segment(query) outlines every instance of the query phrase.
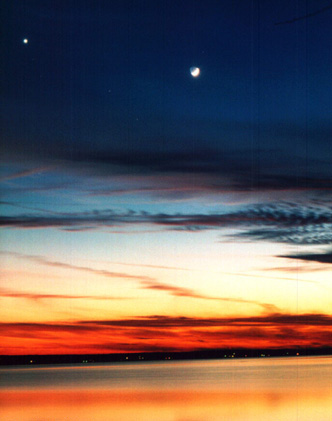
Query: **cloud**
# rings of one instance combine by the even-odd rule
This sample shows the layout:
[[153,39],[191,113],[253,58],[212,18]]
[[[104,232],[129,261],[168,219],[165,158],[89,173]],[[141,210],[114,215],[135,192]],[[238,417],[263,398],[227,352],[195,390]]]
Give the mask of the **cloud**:
[[109,263],[122,266],[139,267],[155,269],[171,270],[182,271],[191,271],[191,269],[182,267],[166,266],[157,265],[145,264],[132,263],[116,262],[112,262],[114,261],[110,262]]
[[67,269],[75,270],[93,274],[109,278],[122,278],[131,280],[146,281],[152,281],[155,279],[147,276],[134,275],[122,272],[115,272],[102,269],[98,269],[82,266],[75,265],[61,262],[53,261],[48,260],[40,256],[35,256],[22,254],[14,252],[0,252],[0,254],[14,256],[14,257],[27,259],[36,263],[52,267]]
[[247,239],[259,241],[270,241],[294,244],[332,244],[332,208],[328,205],[319,203],[306,205],[287,202],[243,206],[240,210],[229,212],[204,214],[200,213],[191,214],[185,213],[151,213],[143,211],[139,212],[129,210],[121,213],[110,210],[74,213],[64,213],[59,215],[31,214],[23,214],[15,216],[0,216],[0,227],[33,229],[40,228],[56,228],[66,230],[82,230],[119,227],[119,226],[128,227],[136,225],[157,227],[169,230],[182,230],[190,232],[197,232],[210,229],[237,228],[241,230],[232,237],[238,239]]
[[173,197],[179,195],[191,195],[200,194],[205,191],[209,191],[213,192],[213,190],[205,187],[200,187],[202,188],[191,186],[179,186],[165,187],[156,185],[152,187],[144,187],[113,189],[109,188],[101,189],[100,188],[91,190],[88,193],[89,196],[114,196],[123,195],[150,194],[156,196],[165,197]]
[[35,301],[49,299],[69,299],[98,300],[126,300],[132,298],[126,297],[121,297],[102,295],[104,296],[90,295],[78,295],[56,294],[50,294],[36,293],[17,291],[12,290],[3,288],[0,288],[0,297],[17,298],[21,298],[33,300]]
[[[266,272],[271,271],[276,272],[274,271],[286,272],[288,273],[293,272],[299,274],[297,273],[304,272],[313,272],[325,270],[325,267],[321,266],[321,265],[313,267],[308,267],[308,266],[304,264],[300,266],[300,265],[297,264],[293,266],[286,266],[270,267],[265,269]],[[281,278],[275,277],[268,277],[268,279],[274,278],[276,279],[287,280],[285,279],[290,280],[310,283],[319,284],[319,281],[306,280],[297,278],[279,277]],[[284,257],[282,256],[277,256],[280,257]]]
[[21,346],[21,352],[30,354],[32,345],[36,353],[76,353],[78,349],[82,353],[165,351],[170,350],[177,351],[236,347],[241,348],[283,348],[319,346],[332,346],[331,330],[332,326],[332,316],[324,314],[282,314],[278,313],[262,316],[255,316],[212,318],[157,316],[139,317],[128,319],[83,320],[74,322],[50,323],[0,323],[1,353],[10,353],[10,347],[5,348],[6,344],[11,345],[13,337]]
[[156,328],[169,327],[213,327],[236,326],[267,326],[271,325],[286,326],[290,325],[319,326],[332,326],[332,316],[327,314],[311,313],[301,314],[275,313],[270,315],[254,316],[231,317],[213,318],[201,318],[162,316],[157,315],[142,317],[138,317],[134,319],[112,320],[81,321],[80,324],[90,324],[110,326],[145,327],[152,327]]
[[215,297],[203,294],[198,293],[191,289],[175,286],[169,284],[158,282],[148,281],[142,282],[143,288],[167,292],[174,296],[192,298],[198,299],[219,301],[224,302],[228,302],[240,304],[245,304],[256,305],[262,308],[268,312],[274,312],[279,310],[275,305],[267,303],[263,303],[255,300],[246,300],[241,298],[219,297]]
[[39,167],[25,170],[21,171],[5,176],[0,177],[0,182],[12,180],[20,178],[24,178],[27,177],[44,172],[48,171],[54,167],[52,166],[47,166],[45,167]]
[[25,205],[21,205],[20,203],[17,203],[9,201],[0,201],[0,205],[16,207],[17,208],[28,210],[36,212],[49,214],[56,215],[60,215],[58,216],[65,215],[61,212],[57,212],[55,211],[42,208],[38,208]]
[[324,7],[307,14],[297,17],[292,18],[292,19],[280,22],[275,23],[275,25],[278,25],[291,24],[301,20],[305,20],[309,18],[313,17],[317,15],[325,12],[331,9],[332,7],[332,3],[331,3]]
[[10,327],[37,330],[42,329],[63,330],[70,329],[70,331],[80,330],[103,329],[108,327],[143,328],[153,328],[157,329],[166,328],[178,328],[185,327],[189,328],[206,327],[210,328],[215,327],[225,327],[232,326],[245,327],[254,326],[258,327],[271,326],[284,326],[285,328],[293,325],[300,326],[321,326],[332,327],[332,316],[328,314],[312,313],[297,314],[279,313],[274,314],[259,316],[221,317],[217,318],[213,317],[209,318],[174,316],[164,316],[158,315],[135,317],[137,318],[119,319],[85,320],[73,322],[53,323],[24,322],[20,323],[12,322],[0,322],[1,330]]
[[[332,190],[332,174],[327,160],[311,158],[313,171],[307,171],[302,174],[294,171],[294,157],[289,155],[289,149],[286,151],[266,149],[249,149],[241,148],[233,150],[226,146],[221,150],[211,147],[198,146],[194,149],[176,150],[138,150],[129,152],[125,151],[80,151],[70,156],[71,161],[64,160],[64,168],[88,174],[104,177],[121,174],[142,177],[154,177],[157,189],[153,191],[155,187],[148,186],[141,192],[167,195],[176,194],[184,196],[194,194],[196,189],[213,193],[226,192],[300,191],[309,190],[328,191]],[[99,190],[102,195],[122,193],[121,189],[113,191],[107,188]],[[296,157],[297,165],[301,168],[305,168],[305,158]],[[167,178],[168,185],[160,185],[160,179]],[[195,183],[190,182],[190,176],[195,178]],[[254,160],[248,159],[248,156],[255,156]],[[91,194],[98,194],[98,191],[91,191]],[[321,136],[326,136],[328,129]],[[264,161],[264,165],[257,164]],[[317,136],[316,132],[311,136]]]
[[[246,229],[239,233],[235,234],[234,238],[261,241],[269,241],[300,245],[321,244],[323,245],[332,243],[332,208],[318,203],[316,204],[303,205],[294,203],[285,202],[276,204],[259,204],[250,208],[245,213],[249,218]],[[240,227],[245,225],[244,221],[237,225]]]
[[308,254],[302,253],[293,254],[287,255],[283,255],[277,257],[279,257],[293,259],[297,259],[305,261],[313,262],[317,262],[327,264],[332,264],[332,250],[327,250],[329,251],[318,253],[306,253]]
[[[234,238],[241,239],[245,239],[255,241],[267,241],[285,243],[299,245],[326,245],[331,244],[332,240],[331,224],[324,226],[321,225],[304,227],[302,226],[298,226],[278,229],[277,223],[275,229],[269,228],[251,229],[235,235]],[[275,232],[277,228],[279,232]]]
[[[137,185],[133,191],[149,194],[166,195],[178,194],[183,196],[194,194],[196,189],[214,192],[236,191],[247,192],[309,190],[332,191],[332,175],[330,163],[326,152],[332,124],[328,121],[306,127],[284,121],[254,124],[241,121],[223,121],[221,125],[218,116],[219,134],[218,141],[210,139],[205,134],[193,144],[193,138],[170,134],[167,142],[163,141],[164,148],[160,149],[160,139],[144,136],[125,149],[119,145],[124,142],[113,138],[111,143],[106,139],[99,139],[97,147],[91,148],[91,142],[80,142],[78,147],[70,142],[48,139],[48,147],[41,149],[39,137],[23,138],[10,142],[4,142],[3,148],[9,162],[22,162],[22,156],[26,161],[41,162],[40,167],[54,166],[57,170],[68,175],[76,175],[107,180],[118,175],[133,177],[148,178],[154,177],[154,186]],[[307,158],[304,153],[298,157],[288,146],[293,141],[320,145],[311,151],[310,166],[307,165]],[[96,189],[88,189],[91,195],[113,195],[126,193],[126,188],[111,188],[106,184]],[[261,144],[268,145],[264,148],[248,148],[248,137],[260,130]],[[236,147],[231,147],[230,138],[236,139]],[[167,178],[168,184],[160,185],[160,180]],[[306,133],[306,137],[301,138],[300,133]],[[195,178],[195,182],[190,181],[191,176]],[[206,128],[211,128],[209,121]]]
[[[288,280],[297,282],[301,282],[317,284],[319,281],[297,279],[299,278],[270,276],[245,273],[238,272],[234,272],[218,271],[218,273],[239,277],[249,278],[262,279],[283,280],[282,281]],[[167,270],[184,271],[196,271],[199,269],[191,269],[182,267],[162,266],[158,265],[140,264],[135,263],[113,262],[108,262],[108,263],[122,266],[137,267],[142,267],[147,268]],[[300,270],[306,271],[306,266],[300,267],[297,265],[296,268],[289,267],[283,267],[285,268],[280,267],[265,269],[265,271],[277,270],[282,271],[296,271],[297,267]],[[312,271],[317,270],[323,270],[320,268],[312,269]]]
[[[36,263],[48,266],[81,271],[109,278],[120,278],[138,281],[140,289],[154,290],[167,293],[173,296],[187,298],[207,300],[211,300],[234,303],[256,305],[268,312],[274,312],[279,310],[275,305],[268,303],[264,303],[253,300],[246,300],[241,298],[223,297],[215,297],[199,293],[191,289],[177,286],[168,283],[160,282],[156,279],[148,276],[133,275],[120,272],[116,272],[85,267],[60,262],[50,261],[42,257],[26,255],[14,252],[0,252],[0,254],[12,256],[19,258],[24,258]],[[26,293],[15,295],[17,293],[12,293],[18,298],[21,294],[21,298],[30,298],[34,299],[49,298],[61,298],[61,296],[30,294]],[[65,296],[62,298],[71,298],[66,296]],[[10,294],[4,296],[11,296]],[[100,299],[104,299],[102,296]]]

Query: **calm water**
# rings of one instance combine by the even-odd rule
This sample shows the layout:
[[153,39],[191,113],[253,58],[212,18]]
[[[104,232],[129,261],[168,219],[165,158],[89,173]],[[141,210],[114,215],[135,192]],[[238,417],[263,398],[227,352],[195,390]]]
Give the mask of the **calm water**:
[[56,366],[0,368],[0,421],[102,421],[106,420],[141,421],[168,421],[261,420],[332,421],[332,357],[298,357],[296,358],[281,358],[176,362],[168,361],[163,362],[104,364],[99,364],[76,366]]

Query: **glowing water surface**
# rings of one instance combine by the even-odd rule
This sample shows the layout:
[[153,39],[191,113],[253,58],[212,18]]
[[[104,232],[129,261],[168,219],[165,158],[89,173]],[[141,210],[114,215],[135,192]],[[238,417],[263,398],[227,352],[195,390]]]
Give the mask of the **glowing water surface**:
[[152,420],[157,421],[238,420],[306,420],[325,421],[332,420],[332,357],[296,357],[290,358],[249,359],[171,362],[147,362],[69,366],[55,366],[0,368],[0,420],[5,421],[65,421],[69,420],[92,421],[117,420],[130,421]]

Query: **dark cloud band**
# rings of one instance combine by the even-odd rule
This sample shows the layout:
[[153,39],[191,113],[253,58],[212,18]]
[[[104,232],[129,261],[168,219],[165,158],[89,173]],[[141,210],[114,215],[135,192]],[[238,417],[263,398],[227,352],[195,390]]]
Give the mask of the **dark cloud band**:
[[304,261],[313,262],[317,262],[327,264],[332,264],[332,251],[330,250],[325,252],[319,253],[314,253],[302,254],[302,253],[286,255],[278,256],[280,257],[292,259],[296,259]]
[[58,215],[32,214],[23,214],[15,216],[0,216],[0,227],[33,229],[40,228],[56,228],[66,230],[85,230],[121,226],[146,225],[155,226],[169,230],[184,230],[190,232],[195,232],[209,229],[238,228],[241,232],[236,233],[234,237],[239,239],[266,240],[294,244],[332,244],[332,208],[321,204],[307,206],[290,203],[260,204],[244,207],[240,210],[229,213],[199,214],[189,214],[179,213],[175,214],[140,212],[130,211],[119,213],[109,210],[75,213],[65,213]]

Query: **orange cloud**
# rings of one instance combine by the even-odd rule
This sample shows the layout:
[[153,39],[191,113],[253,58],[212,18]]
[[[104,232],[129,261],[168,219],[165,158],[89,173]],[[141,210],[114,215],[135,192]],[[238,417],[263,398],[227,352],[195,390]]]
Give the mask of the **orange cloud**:
[[[56,261],[51,261],[39,256],[35,256],[25,255],[13,252],[0,252],[0,254],[4,254],[20,258],[23,258],[44,265],[59,268],[80,271],[108,278],[120,278],[138,281],[141,289],[157,290],[174,296],[208,300],[212,300],[237,303],[256,305],[262,308],[269,313],[280,311],[275,305],[254,300],[247,300],[242,298],[224,297],[215,297],[199,293],[192,289],[181,287],[167,283],[161,282],[154,278],[148,276],[136,275],[120,272],[115,272],[107,270],[80,266]],[[52,298],[50,295],[40,296],[37,294],[32,294],[28,297],[29,293],[25,293],[25,298]],[[14,296],[19,297],[20,293],[13,293],[17,295],[2,294],[0,289],[0,296]],[[64,298],[68,298],[65,295]]]
[[332,342],[331,330],[332,326],[332,316],[323,314],[272,314],[268,316],[213,318],[198,318],[155,316],[116,320],[82,321],[63,323],[0,323],[0,355],[46,354],[143,352],[162,351],[183,351],[225,348],[281,348],[331,346]]
[[23,292],[15,291],[3,288],[0,288],[0,297],[17,298],[23,298],[37,301],[47,299],[73,299],[96,300],[125,300],[132,299],[129,297],[121,297],[105,295],[79,295],[57,294],[49,294],[41,293]]

